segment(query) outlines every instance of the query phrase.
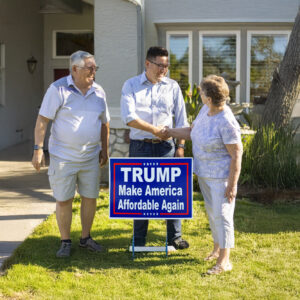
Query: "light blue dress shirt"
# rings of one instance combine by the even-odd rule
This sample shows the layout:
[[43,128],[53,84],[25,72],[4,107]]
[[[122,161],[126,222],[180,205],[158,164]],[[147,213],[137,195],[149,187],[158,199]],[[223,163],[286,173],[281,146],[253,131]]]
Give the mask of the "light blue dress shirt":
[[[162,81],[155,84],[151,83],[147,78],[145,72],[130,79],[125,82],[122,89],[121,104],[121,116],[124,123],[127,124],[131,121],[139,118],[155,126],[159,126],[161,125],[173,128],[173,115],[176,128],[189,127],[186,115],[185,105],[181,90],[177,82],[165,76]],[[131,127],[130,134],[130,138],[136,140],[142,140],[146,138],[156,138],[155,136],[148,132]]]
[[86,161],[92,159],[99,154],[101,149],[100,142],[101,124],[109,122],[110,118],[107,106],[105,93],[101,86],[94,82],[92,86],[85,95],[77,88],[72,79],[71,75],[58,80],[51,84],[44,97],[39,114],[53,121],[51,129],[51,135],[49,141],[49,153],[64,160],[78,162]]

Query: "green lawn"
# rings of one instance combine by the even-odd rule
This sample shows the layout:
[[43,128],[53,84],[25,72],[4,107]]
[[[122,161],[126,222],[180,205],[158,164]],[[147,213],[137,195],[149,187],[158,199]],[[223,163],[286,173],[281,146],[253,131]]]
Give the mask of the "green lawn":
[[[6,265],[7,269],[4,276],[0,277],[0,298],[7,299],[300,299],[300,204],[284,204],[267,206],[242,200],[237,201],[235,217],[236,247],[232,252],[233,271],[219,276],[205,276],[205,271],[214,264],[202,260],[211,251],[212,240],[203,204],[199,194],[194,194],[194,220],[183,220],[183,235],[191,244],[190,249],[173,253],[167,259],[163,253],[136,254],[136,259],[132,262],[131,255],[127,250],[132,232],[132,220],[108,220],[108,193],[103,193],[99,200],[92,235],[97,240],[108,248],[108,252],[99,254],[88,252],[77,245],[80,234],[80,205],[77,201],[74,205],[74,214],[72,226],[73,251],[70,259],[56,259],[55,254],[59,246],[59,238],[55,215],[50,216],[16,251]],[[148,240],[150,245],[164,245],[165,223],[161,221],[150,221]]]

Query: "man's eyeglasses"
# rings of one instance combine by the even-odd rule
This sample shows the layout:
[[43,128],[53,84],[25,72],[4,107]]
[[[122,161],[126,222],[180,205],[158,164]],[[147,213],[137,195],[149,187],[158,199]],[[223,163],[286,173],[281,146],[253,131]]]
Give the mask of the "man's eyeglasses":
[[77,66],[79,68],[88,70],[90,73],[95,72],[93,71],[97,72],[99,68],[99,66],[94,66],[86,67],[88,66],[83,67]]
[[165,68],[169,68],[170,66],[170,64],[165,64],[167,65],[163,64],[160,64],[150,60],[147,60],[150,62],[154,64],[160,68],[165,69]]

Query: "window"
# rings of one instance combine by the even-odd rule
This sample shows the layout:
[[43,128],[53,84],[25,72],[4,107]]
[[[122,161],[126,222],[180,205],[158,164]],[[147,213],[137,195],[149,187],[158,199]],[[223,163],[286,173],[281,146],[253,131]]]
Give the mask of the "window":
[[5,104],[5,45],[1,43],[0,44],[0,105],[4,106]]
[[94,53],[94,35],[92,31],[87,31],[84,30],[80,31],[53,31],[53,58],[68,58],[73,53],[78,50],[86,51],[92,54]]
[[233,83],[229,85],[231,102],[235,102],[239,103],[240,99],[240,89],[239,85],[235,86],[234,81],[240,81],[240,31],[204,31],[199,33],[199,82],[205,77],[211,74],[222,76]]
[[170,31],[167,34],[167,48],[169,52],[169,60],[170,64],[169,75],[170,77],[178,82],[182,90],[182,91],[186,90],[189,84],[192,86],[192,32],[180,31],[176,32]]
[[247,102],[252,102],[255,96],[267,96],[271,83],[274,70],[278,65],[282,59],[288,42],[290,31],[248,31],[247,38],[248,43],[247,48]]

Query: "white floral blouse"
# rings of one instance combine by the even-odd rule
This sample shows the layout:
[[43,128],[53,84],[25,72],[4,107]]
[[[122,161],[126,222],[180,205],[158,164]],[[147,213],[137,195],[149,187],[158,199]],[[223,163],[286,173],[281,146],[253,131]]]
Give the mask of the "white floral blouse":
[[230,108],[226,105],[224,110],[216,115],[210,116],[208,115],[209,107],[204,105],[193,123],[193,127],[191,133],[191,137],[193,146],[194,164],[194,173],[200,177],[209,178],[228,178],[231,158],[225,146],[227,144],[236,144],[241,143],[240,127],[233,114]]

